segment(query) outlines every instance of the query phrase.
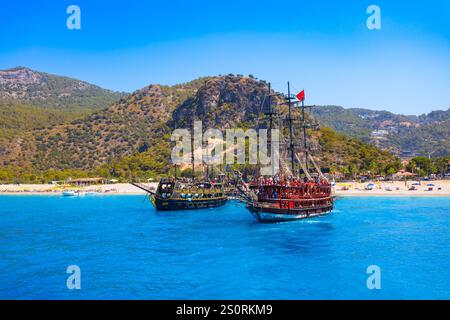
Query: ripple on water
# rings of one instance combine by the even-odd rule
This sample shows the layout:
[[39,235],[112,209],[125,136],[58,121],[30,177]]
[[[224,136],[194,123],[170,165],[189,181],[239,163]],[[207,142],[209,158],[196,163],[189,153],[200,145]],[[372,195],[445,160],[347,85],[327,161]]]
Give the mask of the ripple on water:
[[[241,204],[231,203],[224,207],[199,211],[157,212],[139,196],[118,196],[67,198],[51,196],[0,196],[0,294],[0,298],[83,299],[107,298],[188,299],[311,299],[431,298],[450,299],[450,257],[448,247],[450,240],[449,198],[356,197],[339,199],[331,215],[307,220],[283,223],[263,224],[256,222]],[[66,289],[66,267],[72,264],[78,264],[82,271],[82,290],[75,292]],[[382,291],[369,291],[366,287],[366,267],[372,264],[380,265],[382,272]]]

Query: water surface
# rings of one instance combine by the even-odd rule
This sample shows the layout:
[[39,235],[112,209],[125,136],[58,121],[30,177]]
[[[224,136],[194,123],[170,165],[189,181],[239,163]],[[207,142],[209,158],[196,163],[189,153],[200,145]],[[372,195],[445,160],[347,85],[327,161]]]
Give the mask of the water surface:
[[[142,196],[89,196],[73,198],[54,196],[0,196],[0,298],[9,299],[258,299],[450,299],[450,197],[391,197],[387,198],[373,197],[342,198],[336,202],[336,210],[328,216],[295,222],[264,224],[257,223],[241,204],[231,203],[222,208],[191,211],[158,213]],[[66,267],[77,264],[81,269],[81,290],[69,290],[66,286]],[[381,269],[381,290],[368,290],[366,268],[370,265],[378,265]]]

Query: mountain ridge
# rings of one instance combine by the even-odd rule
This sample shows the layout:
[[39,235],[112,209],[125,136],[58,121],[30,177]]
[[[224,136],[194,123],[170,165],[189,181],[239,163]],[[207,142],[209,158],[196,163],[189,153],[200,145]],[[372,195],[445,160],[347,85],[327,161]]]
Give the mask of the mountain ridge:
[[125,94],[124,93],[111,91],[78,79],[33,70],[30,68],[20,66],[8,69],[0,70],[0,101],[14,102],[20,102],[37,107],[66,110],[98,110],[105,107]]
[[[150,85],[136,91],[114,103],[110,106],[67,124],[32,130],[10,142],[7,146],[0,146],[0,161],[5,166],[29,167],[41,172],[51,170],[92,170],[102,168],[102,175],[111,175],[125,177],[138,175],[144,176],[151,172],[155,174],[168,174],[170,167],[170,138],[172,130],[177,126],[190,128],[194,118],[203,120],[205,127],[216,128],[256,127],[263,100],[269,94],[267,82],[249,77],[229,75],[200,78],[184,84],[172,86]],[[391,155],[374,147],[336,133],[331,130],[324,129],[318,132],[310,131],[310,143],[317,151],[323,165],[330,167],[336,172],[346,172],[353,174],[360,170],[385,170],[397,160]]]
[[16,67],[0,71],[0,140],[12,138],[29,130],[66,123],[106,107],[124,95],[123,93],[110,91],[80,80],[68,77],[53,75],[48,73],[36,71],[26,67]]
[[423,114],[418,116],[397,114],[387,111],[381,111],[358,108],[346,108],[339,106],[319,106],[311,111],[312,115],[323,125],[328,126],[337,131],[362,140],[367,143],[371,143],[402,157],[410,157],[418,155],[425,156],[449,156],[450,144],[450,108],[447,110],[436,110],[427,114]]

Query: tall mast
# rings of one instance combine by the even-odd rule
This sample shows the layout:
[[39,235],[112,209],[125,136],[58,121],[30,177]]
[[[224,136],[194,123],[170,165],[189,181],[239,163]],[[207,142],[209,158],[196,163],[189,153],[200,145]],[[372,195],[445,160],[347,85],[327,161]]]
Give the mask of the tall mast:
[[194,125],[193,123],[191,138],[191,154],[192,172],[192,181],[194,181],[195,177],[195,173],[194,152],[194,145],[195,147],[194,140]]
[[269,92],[268,101],[269,123],[268,142],[269,147],[268,152],[270,152],[271,158],[271,175],[274,175],[274,165],[272,155],[272,140],[271,142],[272,137],[273,119],[273,114],[271,98],[271,85],[269,82]]
[[273,120],[273,116],[275,113],[272,107],[272,101],[271,84],[269,83],[268,85],[269,93],[267,97],[268,99],[267,103],[267,107],[263,104],[266,102],[264,98],[262,109],[263,107],[263,111],[266,116],[269,116],[269,129],[267,142],[268,146],[268,152],[270,152],[271,158],[271,168],[272,168],[271,172],[273,176],[275,174],[274,169],[274,165],[272,157],[272,136]]
[[[177,165],[175,162],[174,167],[174,172],[175,170],[174,174],[175,182],[177,179]],[[177,127],[177,121],[175,118],[174,128],[176,131]]]
[[307,139],[306,124],[305,113],[304,98],[302,101],[302,111],[303,129],[303,134],[304,146],[305,160],[305,164],[307,171],[308,169],[308,148]]
[[292,98],[290,92],[290,84],[289,82],[287,83],[288,87],[288,97],[287,95],[289,114],[288,112],[289,122],[289,128],[290,140],[291,160],[291,166],[292,174],[294,174],[294,157],[295,153],[293,139],[292,117],[291,114],[291,100]]
[[269,82],[269,91],[268,102],[269,124],[269,134],[270,144],[271,142],[271,132],[273,124],[273,119],[272,117],[273,115],[271,101],[271,85]]

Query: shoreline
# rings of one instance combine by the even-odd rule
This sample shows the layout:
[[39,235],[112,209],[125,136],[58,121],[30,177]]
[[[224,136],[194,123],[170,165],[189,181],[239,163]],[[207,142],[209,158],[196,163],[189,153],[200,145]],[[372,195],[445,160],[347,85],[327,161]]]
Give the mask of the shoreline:
[[[401,182],[397,181],[393,182],[378,182],[374,183],[373,190],[366,190],[367,183],[352,182],[336,183],[334,196],[343,197],[450,197],[450,180],[439,180],[441,181],[423,182],[419,186],[415,181]],[[145,195],[146,192],[128,183],[118,183],[114,184],[97,185],[80,187],[68,186],[61,186],[46,184],[0,185],[0,195],[38,195],[61,196],[64,190],[77,190],[84,193],[89,192],[90,194],[84,196],[132,195]],[[147,185],[156,189],[158,183],[151,183]],[[432,191],[428,191],[428,184],[433,184]],[[417,190],[411,191],[408,190],[413,184]]]
[[391,193],[385,192],[387,193],[336,193],[335,195],[338,197],[343,197],[341,198],[348,197],[406,197],[450,197],[449,193],[416,193]]
[[[26,184],[14,185],[10,184],[6,185],[0,185],[0,195],[49,195],[62,196],[63,192],[68,190],[77,191],[84,193],[92,193],[87,196],[96,195],[94,196],[103,195],[145,195],[146,192],[128,183],[117,183],[115,184],[109,184],[85,186],[54,185],[48,184]],[[158,184],[152,183],[148,186],[155,188]]]
[[[400,197],[404,198],[413,197],[411,198],[418,197],[441,198],[450,197],[450,194],[446,193],[437,194],[415,193],[408,194],[404,193],[337,193],[334,195],[338,198],[346,198],[369,197]],[[43,196],[55,196],[63,197],[62,192],[0,192],[0,196]],[[116,196],[143,196],[147,194],[144,192],[141,193],[137,192],[129,192],[125,193],[118,192],[116,193],[97,193],[89,195],[81,195],[80,197]]]
[[[25,196],[29,195],[38,196],[63,196],[61,192],[0,192],[0,196]],[[97,196],[116,196],[135,195],[143,195],[147,194],[145,192],[139,193],[135,192],[119,193],[114,193],[110,192],[112,193],[98,193],[87,195],[88,197]],[[79,195],[82,196],[87,196],[85,195]]]
[[[358,197],[365,196],[372,197],[370,196],[381,197],[450,197],[450,180],[420,181],[420,185],[418,181],[411,180],[407,181],[389,181],[367,182],[363,183],[359,182],[344,182],[336,183],[335,190],[335,195],[341,197]],[[410,188],[415,188],[415,190],[410,190]],[[371,190],[366,190],[370,187]]]

